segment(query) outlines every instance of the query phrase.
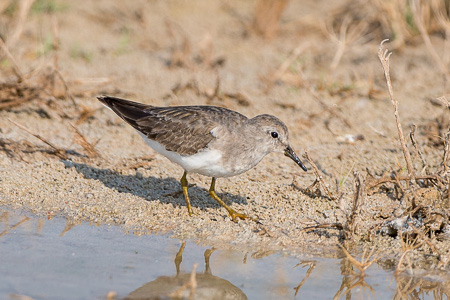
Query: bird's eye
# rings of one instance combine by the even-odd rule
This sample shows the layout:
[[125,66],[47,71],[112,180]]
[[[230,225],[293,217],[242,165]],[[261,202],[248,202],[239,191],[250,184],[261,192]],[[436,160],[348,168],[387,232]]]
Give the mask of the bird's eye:
[[274,138],[278,138],[278,133],[274,131],[272,133],[271,131],[271,136]]

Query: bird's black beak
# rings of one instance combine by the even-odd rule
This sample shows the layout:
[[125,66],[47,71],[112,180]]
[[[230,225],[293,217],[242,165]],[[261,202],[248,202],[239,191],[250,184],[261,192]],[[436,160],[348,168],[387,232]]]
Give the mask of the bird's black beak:
[[296,154],[290,146],[288,146],[285,150],[284,155],[290,158],[296,163],[297,163],[306,173],[307,169],[303,164]]

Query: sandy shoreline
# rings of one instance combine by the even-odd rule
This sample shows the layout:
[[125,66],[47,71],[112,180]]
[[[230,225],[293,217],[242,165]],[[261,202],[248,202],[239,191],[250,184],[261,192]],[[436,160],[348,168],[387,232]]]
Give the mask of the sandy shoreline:
[[[348,49],[337,68],[330,73],[330,64],[337,48],[318,26],[313,26],[309,20],[325,8],[323,3],[292,3],[283,20],[279,35],[270,42],[253,36],[218,2],[202,1],[193,6],[143,2],[121,3],[110,6],[100,1],[83,5],[73,3],[55,13],[59,28],[58,68],[68,88],[56,78],[55,96],[48,94],[51,72],[39,65],[53,65],[54,52],[39,57],[36,47],[40,40],[39,30],[51,35],[51,19],[45,14],[34,14],[27,20],[22,42],[12,50],[25,73],[38,69],[22,84],[9,89],[5,83],[0,91],[4,99],[31,95],[30,100],[22,105],[0,110],[0,206],[44,216],[62,216],[73,222],[120,225],[137,234],[167,234],[225,249],[230,248],[259,252],[278,251],[316,255],[342,255],[336,243],[343,242],[354,199],[356,171],[367,180],[395,174],[400,177],[406,174],[403,155],[399,145],[392,105],[388,97],[382,70],[376,56],[379,41],[370,41]],[[260,219],[262,224],[249,221],[232,222],[225,211],[207,193],[211,179],[191,173],[187,180],[196,186],[189,189],[195,216],[189,218],[179,183],[183,170],[147,147],[139,135],[95,99],[99,94],[108,94],[156,105],[219,105],[235,110],[249,117],[264,113],[276,115],[288,125],[292,148],[301,156],[307,149],[335,199],[329,199],[322,190],[304,191],[317,179],[311,169],[306,174],[289,159],[280,154],[270,154],[255,168],[242,175],[217,181],[217,193],[234,209]],[[449,125],[450,112],[435,99],[448,93],[440,75],[432,66],[424,45],[416,44],[394,52],[391,63],[393,83],[405,133],[413,123],[417,126],[416,138],[427,161],[427,172],[443,174],[443,133]],[[406,220],[411,208],[405,183],[389,182],[368,188],[355,228],[354,249],[378,247],[386,257],[397,257],[402,250],[402,244],[395,231],[383,236],[378,230],[393,220]],[[412,252],[422,258],[431,251],[430,263],[448,269],[450,257],[450,229],[448,187],[422,180],[416,196],[421,215],[413,216],[433,243]],[[63,150],[59,158],[49,146],[8,120],[22,125]],[[279,78],[272,79],[295,49],[303,49]],[[184,53],[177,65],[172,65],[184,38],[192,49]],[[422,175],[422,163],[408,139],[416,172]],[[89,152],[71,125],[75,126],[99,156]],[[341,228],[304,229],[318,224],[340,224]],[[233,3],[249,15],[253,10],[244,3]],[[433,41],[438,49],[445,49],[445,43],[436,36]],[[14,82],[14,72],[8,68],[4,81]],[[142,10],[145,17],[136,17]]]

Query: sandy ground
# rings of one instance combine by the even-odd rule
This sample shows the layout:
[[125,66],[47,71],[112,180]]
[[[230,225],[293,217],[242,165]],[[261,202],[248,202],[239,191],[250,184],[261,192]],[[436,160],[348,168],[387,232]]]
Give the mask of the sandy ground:
[[[187,1],[134,1],[130,2],[92,1],[54,1],[54,12],[32,11],[25,23],[21,40],[11,50],[30,85],[43,86],[42,78],[54,64],[55,52],[46,50],[53,37],[56,19],[58,42],[58,70],[66,82],[76,104],[69,100],[61,80],[57,77],[53,96],[40,94],[40,100],[0,111],[0,205],[49,217],[61,215],[71,220],[123,225],[126,229],[139,234],[167,233],[180,238],[193,238],[202,243],[223,248],[249,249],[261,253],[279,250],[317,254],[334,255],[344,236],[342,230],[331,229],[303,230],[310,225],[336,223],[345,224],[352,211],[354,171],[367,176],[366,170],[380,178],[384,172],[398,171],[406,176],[405,161],[400,147],[392,106],[377,53],[379,42],[385,37],[370,33],[348,46],[335,70],[329,69],[338,47],[323,27],[334,10],[326,1],[291,1],[282,16],[279,30],[274,38],[266,41],[248,29],[254,10],[255,2]],[[232,222],[225,211],[207,193],[211,179],[191,173],[187,179],[196,185],[188,190],[196,215],[189,218],[179,183],[183,170],[146,146],[137,133],[94,98],[101,94],[109,94],[155,105],[209,104],[227,107],[250,117],[265,113],[276,115],[288,125],[292,148],[301,156],[306,149],[319,168],[331,192],[339,197],[333,200],[301,191],[313,183],[316,177],[311,169],[306,173],[283,155],[270,154],[256,167],[241,176],[217,180],[217,192],[233,208],[260,219],[261,225],[251,221]],[[391,74],[405,135],[413,123],[417,126],[416,137],[432,173],[442,168],[443,144],[433,144],[437,137],[429,132],[450,119],[449,111],[433,99],[450,94],[448,87],[419,36],[391,56]],[[404,217],[409,201],[397,198],[391,183],[370,190],[360,212],[357,245],[379,245],[387,256],[400,253],[400,239],[377,233],[386,221]],[[425,188],[418,201],[426,209],[441,213],[442,217],[436,232],[434,259],[447,265],[450,256],[449,227],[449,200],[434,189]],[[49,146],[9,121],[19,123],[67,152],[67,160],[52,154]],[[81,146],[70,124],[74,124],[101,155],[91,155]],[[436,50],[444,59],[450,51],[442,38],[437,35],[431,38]],[[10,82],[15,80],[9,63],[2,66],[2,82]],[[415,168],[419,174],[423,164],[408,139]],[[280,76],[275,72],[297,50],[298,54]],[[347,135],[364,137],[349,143]],[[91,113],[88,118],[80,120],[83,111]],[[344,1],[336,1],[335,7],[342,6]],[[219,92],[213,97],[218,82]]]

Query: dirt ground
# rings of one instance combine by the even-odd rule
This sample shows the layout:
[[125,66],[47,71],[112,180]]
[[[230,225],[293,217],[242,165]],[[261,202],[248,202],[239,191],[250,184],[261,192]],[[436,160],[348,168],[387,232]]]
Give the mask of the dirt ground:
[[[450,69],[450,44],[443,29],[431,21],[426,23],[431,46],[426,44],[418,26],[396,32],[395,22],[388,13],[362,1],[287,1],[279,20],[269,21],[277,8],[266,11],[254,1],[53,1],[36,0],[27,15],[20,20],[21,5],[7,0],[1,9],[0,34],[15,62],[6,54],[1,55],[0,112],[0,206],[43,215],[65,217],[72,222],[88,221],[97,224],[123,225],[125,229],[138,234],[168,234],[181,238],[191,238],[214,247],[246,249],[260,255],[280,250],[311,255],[339,255],[337,243],[352,242],[356,249],[377,247],[383,257],[400,257],[405,253],[422,257],[414,265],[448,270],[450,257],[450,229],[449,160],[444,160],[445,133],[449,131]],[[315,184],[316,175],[306,158],[302,158],[309,170],[305,172],[283,155],[271,154],[253,169],[242,175],[217,181],[217,192],[233,208],[260,219],[261,225],[249,220],[232,223],[225,210],[208,196],[210,178],[190,173],[188,180],[196,185],[189,189],[195,216],[189,218],[179,183],[183,170],[149,148],[135,131],[97,101],[95,95],[112,95],[155,105],[215,105],[230,108],[250,117],[265,113],[276,115],[288,125],[292,147],[300,156],[307,151],[329,191]],[[384,75],[377,53],[380,42],[386,37],[394,41],[383,46],[394,52],[390,58],[390,72],[394,94],[399,103],[399,115],[417,179],[416,186],[408,186],[408,172]],[[416,125],[415,140],[426,161],[426,169],[409,138],[411,125]],[[259,14],[265,16],[266,29],[255,24]],[[8,43],[22,25],[18,40]],[[358,175],[364,188],[358,196]]]

